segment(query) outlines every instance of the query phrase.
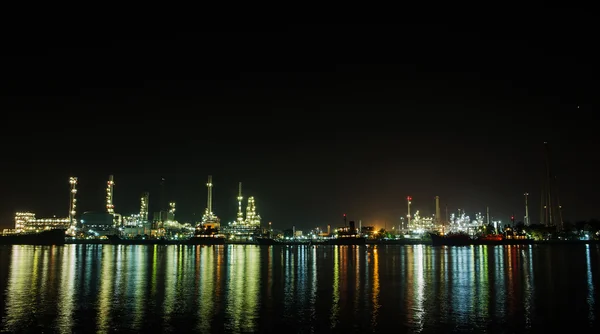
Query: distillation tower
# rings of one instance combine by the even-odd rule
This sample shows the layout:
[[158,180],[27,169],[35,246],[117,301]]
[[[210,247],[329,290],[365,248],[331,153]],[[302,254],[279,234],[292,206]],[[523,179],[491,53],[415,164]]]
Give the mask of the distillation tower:
[[260,228],[261,220],[261,216],[257,213],[256,208],[255,200],[253,196],[248,197],[248,204],[246,212],[246,224],[251,228]]
[[76,198],[78,177],[70,177],[69,181],[70,185],[70,197],[69,218],[69,229],[74,229],[76,226],[76,222],[75,218],[76,212]]
[[212,187],[213,189],[212,176],[209,174],[208,179],[206,186],[207,186],[207,206],[204,214],[202,218],[202,224],[205,225],[207,224],[212,225],[215,227],[218,227],[220,223],[220,219],[213,213],[212,208]]
[[144,225],[148,223],[149,207],[149,194],[148,192],[144,192],[141,196],[140,203],[140,225]]
[[245,222],[244,215],[242,208],[243,195],[242,194],[242,182],[238,182],[238,195],[237,197],[238,209],[236,216],[236,220],[231,224],[235,227],[236,226],[243,226]]
[[171,218],[170,219],[170,220],[174,220],[174,218],[176,207],[176,203],[174,202],[170,202],[169,205],[169,212],[168,212]]
[[562,213],[558,195],[558,191],[556,179],[551,168],[551,163],[549,147],[547,142],[544,142],[544,153],[545,167],[544,180],[542,186],[540,215],[541,224],[548,226],[554,226],[559,231],[563,229]]
[[114,206],[113,202],[114,190],[114,179],[113,175],[109,175],[109,179],[107,182],[107,186],[106,193],[107,191],[106,198],[106,208],[107,212],[114,215]]

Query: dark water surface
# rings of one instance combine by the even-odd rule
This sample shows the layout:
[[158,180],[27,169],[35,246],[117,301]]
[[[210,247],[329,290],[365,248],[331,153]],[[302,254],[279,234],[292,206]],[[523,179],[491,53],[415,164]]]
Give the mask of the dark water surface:
[[430,333],[471,332],[475,333],[550,332],[569,330],[573,332],[600,332],[598,293],[600,286],[600,245],[559,246],[555,245],[440,247],[418,245],[404,246],[262,246],[244,245],[206,246],[67,245],[63,246],[0,246],[0,286],[1,330],[5,332],[62,332],[66,333],[127,332],[269,332],[273,333],[374,332],[425,332]]

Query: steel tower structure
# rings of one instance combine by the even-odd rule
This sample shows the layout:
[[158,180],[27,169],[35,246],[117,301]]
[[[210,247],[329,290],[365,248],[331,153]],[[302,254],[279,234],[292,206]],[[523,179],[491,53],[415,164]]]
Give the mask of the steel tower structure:
[[242,203],[243,199],[242,190],[242,182],[239,182],[238,189],[238,195],[237,199],[238,203],[238,209],[236,221],[235,223],[238,225],[243,225],[244,223],[244,214],[242,210]]
[[70,177],[69,181],[70,185],[70,197],[69,218],[69,224],[70,228],[74,228],[75,226],[76,204],[76,196],[77,190],[76,185],[77,187],[78,178],[76,177]]
[[213,202],[212,199],[212,187],[213,189],[212,177],[213,176],[209,175],[208,180],[206,184],[207,188],[207,206],[205,210],[205,212],[202,218],[202,222],[203,224],[210,223],[219,223],[220,219],[215,215],[213,214],[212,207]]
[[108,213],[113,214],[114,214],[114,205],[113,201],[114,191],[114,179],[113,175],[109,175],[109,178],[107,182],[107,186],[106,193],[107,191],[106,198],[106,208]]
[[554,226],[560,232],[563,228],[562,214],[558,194],[558,190],[556,178],[553,174],[551,167],[551,160],[549,146],[547,142],[544,142],[544,179],[543,179],[541,195],[540,220],[541,224],[548,226]]
[[261,220],[260,216],[256,211],[256,207],[255,200],[253,196],[248,197],[248,205],[246,211],[246,223],[251,227],[259,227],[260,225],[260,220]]
[[148,192],[144,192],[141,196],[140,203],[140,224],[147,224],[148,222],[149,208],[149,194]]

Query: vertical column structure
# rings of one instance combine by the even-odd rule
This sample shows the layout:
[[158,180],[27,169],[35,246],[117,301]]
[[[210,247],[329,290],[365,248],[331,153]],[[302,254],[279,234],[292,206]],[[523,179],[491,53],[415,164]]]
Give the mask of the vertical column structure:
[[109,175],[109,179],[107,182],[107,186],[106,193],[107,191],[106,200],[106,208],[108,213],[113,214],[114,214],[114,205],[113,201],[114,193],[114,177],[113,175]]
[[411,220],[411,204],[412,198],[413,197],[409,196],[407,198],[407,224],[409,229],[412,229]]
[[435,206],[436,224],[438,226],[442,224],[441,215],[440,203],[440,199],[439,196],[435,196]]
[[176,203],[174,202],[170,202],[169,205],[169,210],[167,219],[171,221],[174,221],[175,219]]
[[69,217],[69,224],[70,228],[74,228],[75,226],[76,204],[76,198],[78,177],[70,177],[69,181],[70,185],[70,196]]
[[149,203],[149,194],[148,192],[144,192],[141,196],[140,203],[140,223],[142,224],[146,224],[148,223]]
[[528,207],[528,199],[529,193],[525,192],[524,194],[525,200],[525,218],[524,216],[525,223],[524,221],[525,226],[529,226],[530,225],[530,221]]
[[210,174],[208,177],[207,185],[206,183],[207,189],[207,203],[206,214],[211,215],[212,215],[212,189],[213,185],[212,181],[212,177]]
[[248,197],[248,205],[246,211],[246,220],[247,224],[251,227],[255,227],[257,222],[257,215],[256,211],[255,200],[253,196]]
[[212,177],[213,176],[209,175],[208,180],[206,184],[207,188],[207,206],[204,214],[202,218],[202,223],[205,224],[209,223],[212,224],[218,224],[220,223],[220,219],[213,213],[213,196],[212,192],[213,186]]
[[244,214],[242,208],[243,195],[242,194],[242,182],[239,182],[238,187],[238,194],[237,198],[238,204],[238,208],[236,222],[237,225],[243,225],[244,223]]

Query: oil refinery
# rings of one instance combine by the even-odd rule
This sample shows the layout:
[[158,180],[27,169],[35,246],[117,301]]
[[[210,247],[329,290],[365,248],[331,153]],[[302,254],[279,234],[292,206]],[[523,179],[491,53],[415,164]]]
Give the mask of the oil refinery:
[[[77,193],[78,177],[69,177],[69,210],[66,217],[37,218],[33,212],[17,212],[15,216],[15,228],[9,231],[4,230],[4,234],[34,232],[39,232],[51,229],[65,229],[68,236],[85,239],[104,238],[109,235],[118,235],[124,238],[154,238],[183,239],[210,230],[212,234],[225,236],[232,241],[253,241],[258,237],[273,232],[271,222],[266,229],[261,224],[262,219],[258,211],[257,202],[254,196],[249,196],[244,206],[244,196],[242,190],[242,182],[238,183],[236,202],[237,210],[235,220],[223,225],[213,208],[213,176],[209,175],[206,184],[206,205],[200,222],[180,223],[175,217],[176,203],[172,201],[168,203],[168,209],[155,212],[151,220],[149,216],[150,193],[146,192],[141,193],[139,201],[139,211],[129,215],[121,215],[115,205],[115,196],[116,184],[114,175],[109,175],[106,183],[105,212],[84,211],[77,220]],[[496,231],[503,226],[502,220],[491,220],[488,207],[484,216],[481,212],[471,216],[459,208],[456,213],[448,213],[447,207],[445,217],[441,217],[440,197],[435,195],[433,203],[435,214],[428,216],[422,215],[420,210],[415,208],[412,195],[406,198],[407,211],[405,225],[402,217],[398,228],[392,224],[393,236],[414,239],[422,238],[425,234],[433,232],[442,234],[455,233],[464,233],[475,235],[481,232],[486,225],[492,225]],[[289,238],[298,239],[328,237],[346,231],[348,227],[347,223],[332,230],[330,225],[325,229],[318,227],[304,233],[294,228],[279,233]],[[359,235],[373,236],[379,232],[370,224],[364,224],[359,220],[358,228],[354,228]],[[526,192],[525,197],[526,213],[528,209]],[[163,177],[161,184],[163,188],[165,181]]]
[[[78,216],[77,198],[79,177],[72,176],[68,179],[69,207],[67,214],[63,217],[49,217],[39,218],[32,212],[16,212],[14,219],[14,229],[4,229],[2,235],[9,235],[33,233],[56,229],[64,229],[67,236],[79,239],[107,238],[110,234],[129,239],[183,239],[195,236],[222,236],[228,240],[242,242],[253,242],[257,237],[272,236],[284,236],[289,239],[316,239],[346,234],[353,235],[378,236],[383,229],[376,229],[373,223],[358,221],[358,227],[353,223],[348,226],[344,213],[344,225],[332,228],[332,224],[327,224],[326,229],[316,226],[305,233],[293,227],[283,231],[273,231],[271,221],[265,228],[258,210],[258,200],[253,196],[248,196],[246,202],[242,190],[242,182],[238,182],[236,202],[237,210],[234,220],[226,224],[221,224],[221,218],[214,212],[213,203],[214,182],[211,174],[206,181],[206,203],[201,221],[181,223],[176,218],[176,203],[165,199],[165,179],[161,178],[161,187],[159,199],[159,211],[150,216],[150,192],[142,192],[139,199],[139,211],[128,215],[118,214],[119,208],[115,204],[115,194],[118,189],[114,175],[109,175],[106,182],[104,211],[85,211]],[[444,218],[441,211],[440,196],[435,196],[429,201],[420,202],[421,207],[417,208],[413,202],[413,196],[406,196],[406,216],[400,218],[399,225],[392,223],[386,235],[393,238],[419,239],[431,233],[442,234],[463,234],[474,236],[483,233],[498,233],[508,226],[515,226],[514,214],[506,223],[491,216],[489,207],[485,207],[485,214],[478,212],[472,215],[467,214],[464,210],[458,209],[454,212],[449,212],[446,204]],[[546,157],[545,181],[541,191],[542,199],[539,225],[555,228],[558,232],[563,229],[562,212],[554,177]],[[524,192],[525,215],[523,221],[525,227],[532,225],[529,213],[529,192]],[[423,211],[435,212],[429,216],[422,214]],[[547,152],[547,143],[544,144]]]

